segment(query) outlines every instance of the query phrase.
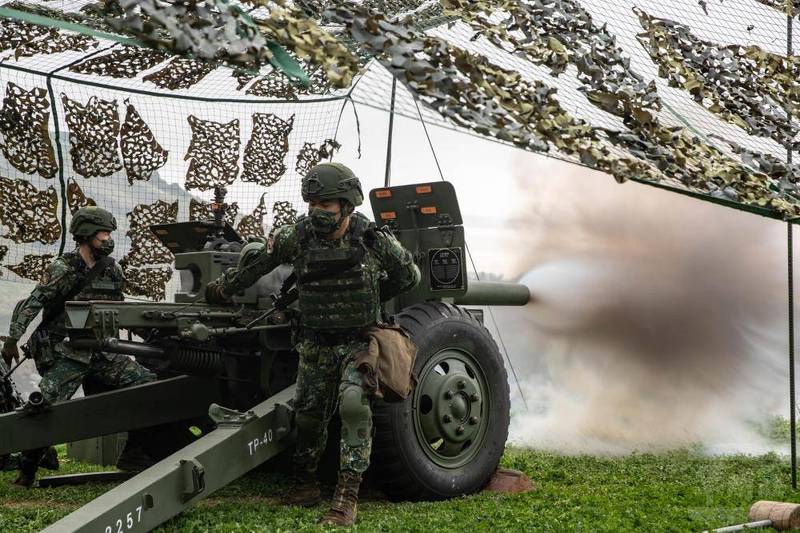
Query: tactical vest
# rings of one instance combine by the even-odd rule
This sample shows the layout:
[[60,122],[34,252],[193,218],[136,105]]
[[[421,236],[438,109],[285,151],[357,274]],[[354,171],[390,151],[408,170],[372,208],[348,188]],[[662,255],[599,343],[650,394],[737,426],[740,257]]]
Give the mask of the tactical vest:
[[302,326],[314,330],[332,331],[353,330],[375,323],[379,319],[380,307],[379,289],[380,263],[368,247],[364,237],[373,230],[373,225],[363,215],[355,214],[351,217],[348,232],[340,241],[326,241],[316,237],[307,218],[303,217],[297,223],[299,252],[294,262],[294,271],[297,277],[298,299]]
[[[83,287],[81,291],[69,299],[75,301],[106,300],[119,301],[123,300],[123,286],[124,280],[112,258],[109,264]],[[64,322],[64,309],[63,304],[53,308],[44,308],[43,313],[43,319],[40,327],[49,330],[50,334],[58,338],[67,334]],[[66,252],[62,257],[77,275],[75,283],[79,282],[82,277],[90,270],[77,252]]]

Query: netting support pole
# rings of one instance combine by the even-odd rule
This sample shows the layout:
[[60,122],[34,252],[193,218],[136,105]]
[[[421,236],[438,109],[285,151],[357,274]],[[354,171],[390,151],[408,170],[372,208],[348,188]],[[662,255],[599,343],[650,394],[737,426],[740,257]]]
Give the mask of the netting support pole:
[[[790,429],[791,477],[792,489],[797,490],[796,426],[795,372],[794,308],[793,265],[793,223],[788,221],[787,226],[788,292],[789,320],[789,380],[790,408]],[[792,40],[793,34],[793,22],[791,14],[787,14],[787,61],[790,65],[793,48]],[[794,182],[792,170],[792,152],[791,145],[793,138],[787,145],[787,172],[790,185]],[[787,122],[791,127],[792,117],[792,109],[787,107]]]
[[64,178],[64,160],[61,143],[61,137],[57,107],[55,97],[52,86],[52,71],[46,77],[47,90],[50,102],[51,110],[51,117],[53,121],[54,129],[54,141],[58,163],[58,173],[60,188],[61,226],[61,237],[58,255],[63,254],[65,249],[67,228],[66,223],[67,202],[66,191],[66,186]]
[[385,181],[384,186],[389,188],[391,181],[391,160],[392,150],[393,126],[395,111],[396,83],[396,78],[392,77],[392,84],[390,110],[388,131],[387,148],[386,158]]
[[89,58],[113,48],[117,44],[114,44],[105,48],[101,48],[89,54],[57,68],[47,73],[45,79],[49,98],[54,129],[54,141],[58,164],[58,175],[60,187],[61,221],[61,238],[58,255],[64,254],[67,238],[67,227],[66,223],[67,211],[67,203],[66,184],[64,172],[65,159],[63,153],[61,141],[61,132],[59,126],[59,118],[56,99],[52,85],[53,76],[59,72],[67,69],[72,66]]
[[789,369],[790,421],[791,475],[792,488],[797,490],[796,449],[796,412],[795,389],[795,345],[794,332],[793,271],[793,224],[787,221],[787,246],[788,280],[789,342]]

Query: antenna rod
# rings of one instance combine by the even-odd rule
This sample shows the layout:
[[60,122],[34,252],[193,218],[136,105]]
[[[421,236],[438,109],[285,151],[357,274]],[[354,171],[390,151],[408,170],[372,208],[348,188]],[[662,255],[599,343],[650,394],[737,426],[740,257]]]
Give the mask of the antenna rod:
[[391,182],[391,157],[392,149],[393,127],[395,108],[396,84],[396,79],[394,76],[392,80],[392,85],[389,122],[387,148],[385,178],[385,187],[389,187]]

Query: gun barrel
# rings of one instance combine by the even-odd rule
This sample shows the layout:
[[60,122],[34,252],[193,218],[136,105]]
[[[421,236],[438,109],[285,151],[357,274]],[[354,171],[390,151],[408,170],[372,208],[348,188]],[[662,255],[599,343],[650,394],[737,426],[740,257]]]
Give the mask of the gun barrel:
[[477,281],[469,281],[467,291],[464,295],[455,298],[455,303],[462,305],[514,306],[522,306],[527,304],[531,299],[530,289],[526,285],[519,283],[499,282]]
[[91,339],[81,339],[71,340],[67,343],[71,348],[86,350],[98,350],[113,353],[145,357],[162,358],[166,356],[164,350],[158,347],[148,345],[143,343],[121,340],[114,338],[110,338],[102,341]]

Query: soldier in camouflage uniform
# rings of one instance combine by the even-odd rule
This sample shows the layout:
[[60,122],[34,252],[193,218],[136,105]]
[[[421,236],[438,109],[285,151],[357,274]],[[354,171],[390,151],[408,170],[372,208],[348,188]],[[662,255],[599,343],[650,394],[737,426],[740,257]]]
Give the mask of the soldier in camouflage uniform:
[[357,497],[362,475],[369,465],[372,436],[371,398],[365,393],[362,375],[354,363],[354,355],[368,345],[360,335],[361,330],[380,321],[380,304],[419,283],[420,273],[411,255],[388,230],[378,229],[363,215],[353,210],[364,201],[361,185],[350,169],[338,163],[323,163],[312,168],[302,182],[302,198],[309,203],[309,213],[295,224],[281,227],[275,233],[272,249],[250,243],[243,251],[237,268],[232,268],[206,287],[206,300],[211,303],[228,300],[282,263],[292,263],[297,284],[300,315],[299,342],[296,347],[300,357],[295,401],[297,444],[294,456],[295,476],[292,489],[283,500],[287,503],[311,506],[322,500],[315,472],[327,440],[327,424],[337,407],[342,421],[339,478],[331,509],[320,521],[326,525],[351,525],[355,522]]
[[[90,394],[154,381],[156,376],[127,356],[74,350],[64,344],[66,333],[64,307],[66,300],[123,300],[124,275],[120,266],[109,256],[115,245],[110,233],[116,229],[116,222],[112,214],[98,207],[80,208],[73,216],[69,230],[77,244],[76,249],[60,256],[53,261],[29,297],[16,305],[12,316],[9,335],[2,349],[2,357],[8,365],[19,356],[17,344],[39,312],[43,313],[41,323],[32,334],[27,345],[34,359],[38,373],[42,376],[39,386],[45,401],[50,403],[69,399],[82,384],[86,394]],[[140,470],[152,463],[143,448],[144,434],[132,430],[118,465],[123,470]],[[24,451],[15,485],[29,487],[33,485],[38,464],[45,449]]]

